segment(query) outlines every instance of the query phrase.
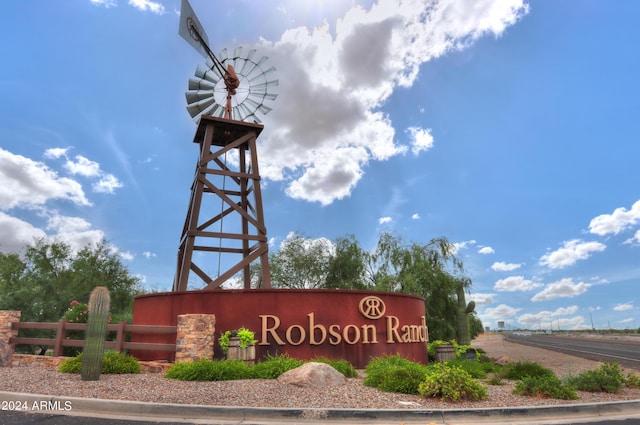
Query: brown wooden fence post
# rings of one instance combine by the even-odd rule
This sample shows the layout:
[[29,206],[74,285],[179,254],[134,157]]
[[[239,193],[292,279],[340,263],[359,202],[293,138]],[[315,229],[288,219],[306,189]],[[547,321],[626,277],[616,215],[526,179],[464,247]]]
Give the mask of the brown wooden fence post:
[[115,346],[115,350],[119,352],[123,352],[123,344],[125,340],[125,330],[124,332],[126,322],[121,320],[118,324],[116,337]]
[[62,356],[63,352],[63,341],[66,335],[65,326],[65,320],[61,320],[57,323],[56,332],[55,342],[54,349],[54,356]]

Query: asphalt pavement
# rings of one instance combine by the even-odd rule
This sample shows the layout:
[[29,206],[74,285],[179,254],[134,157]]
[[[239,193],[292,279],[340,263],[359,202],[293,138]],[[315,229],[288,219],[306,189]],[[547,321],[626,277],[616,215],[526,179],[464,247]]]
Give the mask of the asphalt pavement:
[[640,337],[614,338],[607,338],[596,336],[582,337],[578,336],[548,335],[541,335],[534,333],[505,333],[505,338],[509,341],[551,350],[575,356],[597,361],[606,362],[617,362],[622,366],[635,369],[640,371]]

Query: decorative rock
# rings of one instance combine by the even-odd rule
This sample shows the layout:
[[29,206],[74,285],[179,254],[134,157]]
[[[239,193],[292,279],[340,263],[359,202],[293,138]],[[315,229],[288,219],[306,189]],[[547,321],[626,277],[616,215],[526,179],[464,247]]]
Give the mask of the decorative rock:
[[498,366],[503,366],[507,363],[511,363],[515,361],[514,360],[507,356],[500,356],[499,358],[495,360],[495,364],[500,365]]
[[335,386],[344,384],[346,380],[345,376],[329,365],[324,363],[312,362],[308,362],[301,366],[286,372],[278,377],[278,382],[285,384],[289,384],[303,387],[322,388],[330,386]]
[[12,366],[12,358],[13,350],[11,346],[4,341],[5,340],[0,339],[0,367]]

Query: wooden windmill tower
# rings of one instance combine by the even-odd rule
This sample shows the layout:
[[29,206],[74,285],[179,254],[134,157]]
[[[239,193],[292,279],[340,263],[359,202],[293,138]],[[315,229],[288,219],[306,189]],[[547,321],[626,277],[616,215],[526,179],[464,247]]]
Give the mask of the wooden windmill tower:
[[[242,273],[244,289],[251,288],[251,263],[260,259],[261,269],[258,286],[266,288],[271,287],[268,260],[268,243],[263,211],[256,141],[263,127],[255,113],[267,114],[271,109],[263,103],[278,96],[268,91],[279,84],[277,80],[269,80],[269,75],[276,70],[272,67],[265,70],[266,56],[254,61],[255,49],[244,53],[242,48],[236,48],[230,56],[223,49],[219,60],[209,49],[206,35],[187,1],[182,0],[180,34],[201,53],[208,57],[206,66],[198,66],[194,76],[189,81],[189,89],[186,93],[189,113],[198,124],[193,141],[200,146],[187,214],[179,244],[177,268],[172,291],[187,291],[191,277],[199,277],[202,289],[216,289],[233,276]],[[211,271],[211,264],[217,264],[217,271]]]

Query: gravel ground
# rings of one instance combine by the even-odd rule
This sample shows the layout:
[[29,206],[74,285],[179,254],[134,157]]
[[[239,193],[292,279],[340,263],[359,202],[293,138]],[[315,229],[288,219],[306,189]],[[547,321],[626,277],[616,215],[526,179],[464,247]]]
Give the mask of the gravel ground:
[[[275,380],[251,380],[212,382],[187,382],[164,379],[162,374],[118,375],[102,375],[99,381],[83,382],[79,375],[59,373],[52,367],[31,365],[0,369],[0,391],[16,392],[59,396],[202,405],[288,408],[403,409],[483,408],[521,406],[554,405],[625,400],[640,400],[640,389],[624,389],[616,394],[578,392],[580,399],[570,401],[543,399],[513,395],[514,382],[506,381],[507,385],[497,386],[486,385],[490,397],[482,401],[450,403],[436,399],[382,392],[363,386],[360,378],[348,379],[345,385],[320,390],[303,388],[279,383]],[[497,358],[506,356],[515,361],[526,360],[539,362],[554,370],[560,377],[599,367],[599,363],[541,349],[524,346],[504,341],[501,335],[487,335],[474,341],[473,345],[485,349],[490,357]]]

